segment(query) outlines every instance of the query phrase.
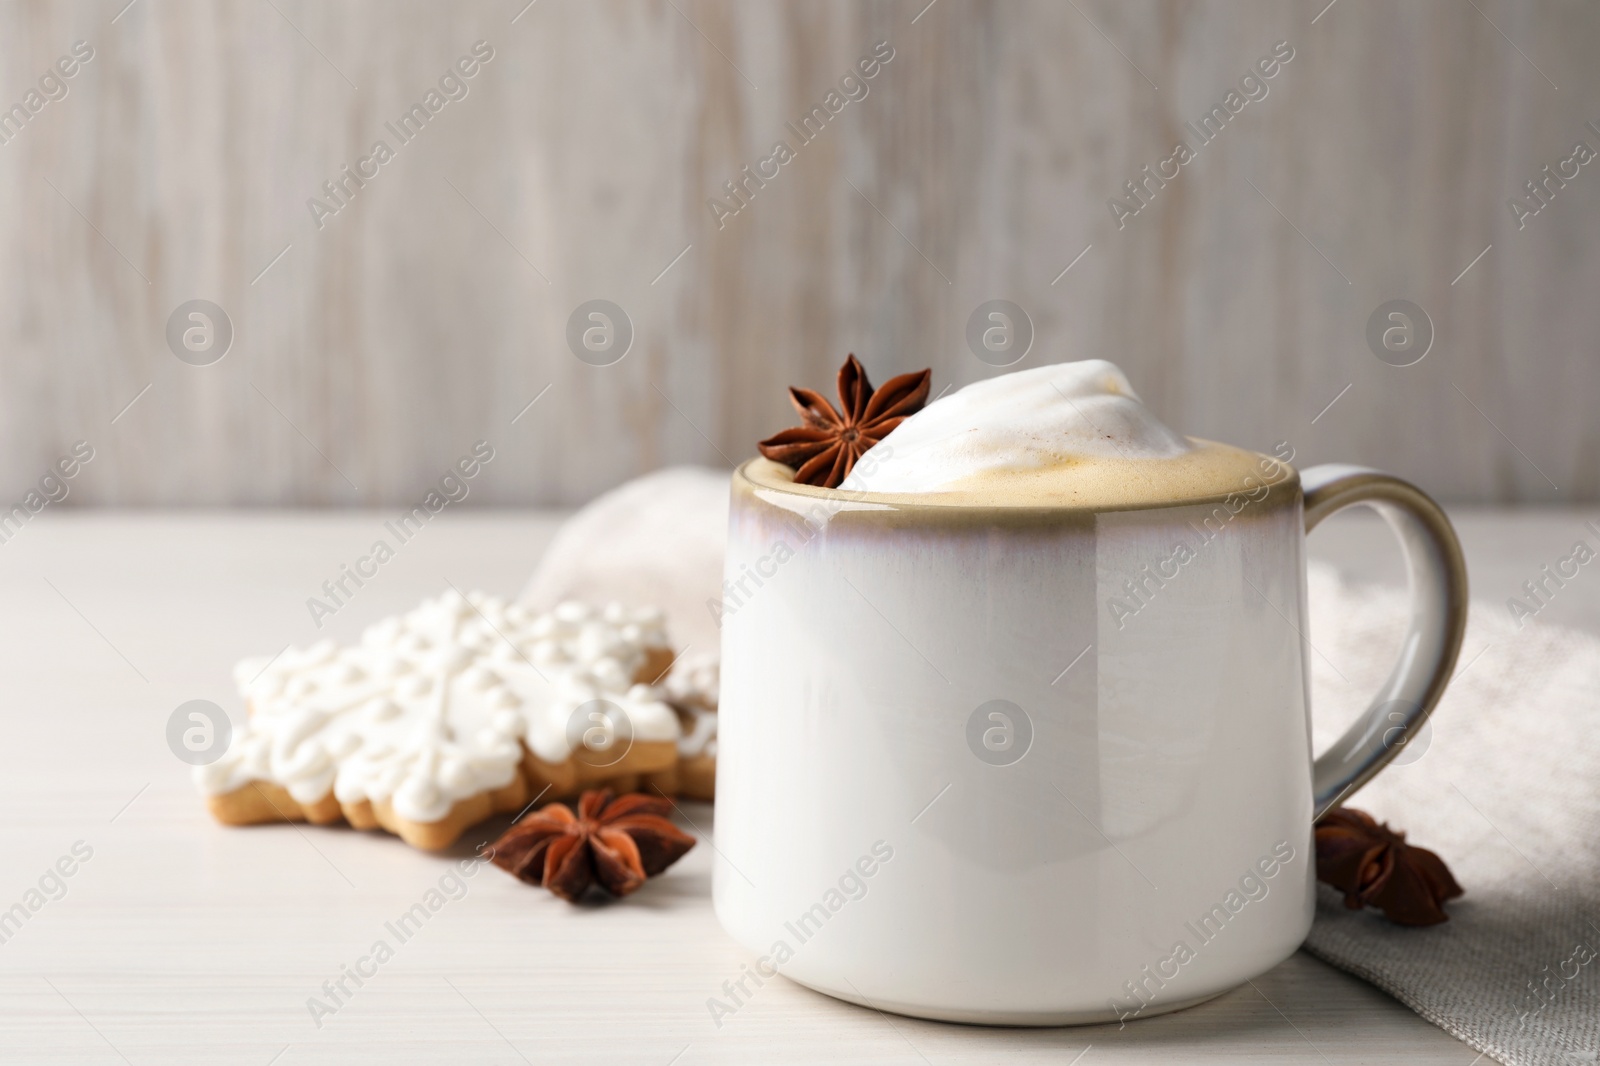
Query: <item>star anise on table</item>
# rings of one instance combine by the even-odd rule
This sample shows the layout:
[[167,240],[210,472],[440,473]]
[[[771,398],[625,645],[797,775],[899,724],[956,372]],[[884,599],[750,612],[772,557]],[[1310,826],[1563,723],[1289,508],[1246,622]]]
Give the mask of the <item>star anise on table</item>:
[[762,456],[795,469],[795,482],[834,489],[844,481],[860,456],[890,433],[908,416],[920,410],[927,401],[932,374],[929,369],[894,377],[875,390],[860,362],[851,353],[839,372],[837,386],[841,404],[837,410],[820,392],[791,386],[791,400],[805,424],[776,433],[758,445]]
[[1441,904],[1464,894],[1441,858],[1435,852],[1406,843],[1404,832],[1395,831],[1361,811],[1342,807],[1323,816],[1314,826],[1318,879],[1344,893],[1345,906],[1353,910],[1369,905],[1379,907],[1388,919],[1400,925],[1428,926],[1449,920]]
[[580,797],[577,813],[563,803],[551,803],[508,829],[493,845],[492,862],[525,882],[546,887],[554,894],[573,903],[580,899],[593,883],[612,895],[622,897],[638,889],[650,877],[662,872],[689,851],[697,841],[666,819],[672,803],[665,799],[634,792],[615,799],[610,789],[585,791]]

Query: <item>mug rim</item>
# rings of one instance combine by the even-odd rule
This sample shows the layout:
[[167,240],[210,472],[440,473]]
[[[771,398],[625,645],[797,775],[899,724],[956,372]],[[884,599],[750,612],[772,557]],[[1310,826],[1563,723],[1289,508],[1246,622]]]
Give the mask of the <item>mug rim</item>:
[[[839,505],[841,511],[864,511],[925,512],[949,515],[988,512],[1034,516],[1148,511],[1161,512],[1177,508],[1222,504],[1231,497],[1246,497],[1255,490],[1242,487],[1225,492],[1132,503],[1011,503],[978,501],[966,496],[941,501],[939,493],[887,493],[837,489],[794,483],[789,467],[757,455],[735,466],[732,477],[733,488],[752,494],[777,493]],[[1299,502],[1303,497],[1300,471],[1289,462],[1249,449],[1242,449],[1287,471],[1287,477],[1267,483],[1270,492],[1254,504]],[[765,479],[750,473],[757,466],[784,472],[789,477]]]

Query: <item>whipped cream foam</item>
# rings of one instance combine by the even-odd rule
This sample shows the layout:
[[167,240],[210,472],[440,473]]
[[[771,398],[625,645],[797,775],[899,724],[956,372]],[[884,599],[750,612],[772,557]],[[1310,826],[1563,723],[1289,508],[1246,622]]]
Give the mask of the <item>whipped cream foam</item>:
[[1038,367],[979,381],[934,402],[906,420],[860,460],[843,487],[864,491],[903,493],[937,492],[995,473],[1037,470],[1075,461],[1101,459],[1169,459],[1194,450],[1187,440],[1164,425],[1144,406],[1121,370],[1106,360],[1091,360]]
[[1121,370],[1106,360],[1090,360],[1041,366],[976,382],[935,401],[907,419],[858,461],[843,490],[892,494],[945,494],[951,501],[1011,504],[1142,506],[1156,502],[1188,500],[1236,491],[1250,477],[1271,482],[1287,474],[1279,463],[1272,473],[1257,469],[1262,456],[1227,446],[1188,438],[1165,426],[1142,402]]

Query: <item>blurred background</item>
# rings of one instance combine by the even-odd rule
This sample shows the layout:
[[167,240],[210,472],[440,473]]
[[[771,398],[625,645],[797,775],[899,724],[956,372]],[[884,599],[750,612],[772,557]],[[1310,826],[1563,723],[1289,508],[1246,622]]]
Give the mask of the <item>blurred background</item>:
[[[522,0],[458,3],[149,0],[6,1],[0,16],[0,500],[20,499],[82,440],[94,453],[67,483],[66,505],[410,507],[482,441],[494,454],[471,484],[468,504],[569,505],[669,462],[731,465],[791,419],[785,385],[826,388],[847,351],[858,353],[876,379],[931,365],[935,392],[1020,366],[1100,356],[1118,362],[1160,417],[1185,432],[1267,450],[1288,441],[1300,464],[1336,459],[1386,467],[1453,503],[1580,503],[1600,499],[1600,159],[1600,6],[1584,0],[1333,0],[1176,2],[904,0],[854,3]],[[999,346],[968,342],[995,323]]]

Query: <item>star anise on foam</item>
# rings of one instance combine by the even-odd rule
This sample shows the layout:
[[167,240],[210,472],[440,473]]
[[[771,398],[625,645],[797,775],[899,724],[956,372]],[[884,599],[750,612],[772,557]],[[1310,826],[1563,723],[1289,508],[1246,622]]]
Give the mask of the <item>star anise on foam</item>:
[[859,457],[925,404],[930,389],[931,369],[895,376],[875,391],[861,363],[851,353],[839,371],[837,387],[842,406],[837,409],[815,390],[790,387],[791,401],[803,419],[804,425],[784,430],[758,444],[762,456],[795,469],[795,482],[831,488],[841,485]]
[[593,883],[614,896],[624,896],[638,889],[647,878],[662,872],[693,848],[696,839],[680,830],[665,817],[672,805],[668,800],[639,793],[614,798],[610,789],[585,791],[580,797],[577,813],[563,803],[551,803],[510,828],[493,845],[492,862],[525,882],[546,887],[554,894],[573,903],[580,899]]
[[1361,811],[1342,807],[1325,815],[1314,826],[1318,878],[1344,893],[1346,906],[1354,910],[1369,905],[1379,907],[1388,919],[1400,925],[1421,926],[1438,924],[1449,920],[1441,904],[1464,894],[1441,858],[1430,850],[1406,844],[1404,832],[1395,831]]

